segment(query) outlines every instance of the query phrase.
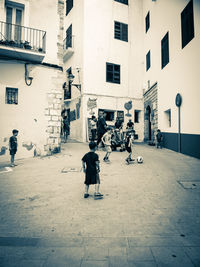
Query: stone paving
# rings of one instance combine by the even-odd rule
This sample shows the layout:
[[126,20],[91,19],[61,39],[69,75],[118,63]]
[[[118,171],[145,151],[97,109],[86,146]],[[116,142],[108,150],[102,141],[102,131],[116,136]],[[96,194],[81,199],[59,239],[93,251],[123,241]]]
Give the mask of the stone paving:
[[17,160],[18,167],[6,170],[7,163],[0,163],[0,267],[7,267],[60,267],[64,266],[75,267],[127,267],[134,266],[149,267],[176,266],[181,267],[200,266],[200,160],[165,149],[160,149],[142,144],[134,144],[135,157],[142,155],[145,163],[125,165],[126,152],[113,152],[110,158],[112,163],[108,164],[103,162],[104,151],[98,151],[101,162],[101,191],[105,197],[100,200],[94,200],[93,196],[94,188],[90,187],[90,196],[87,200],[83,198],[84,190],[84,175],[81,171],[81,158],[88,150],[88,145],[81,143],[68,143],[63,145],[62,153],[48,157]]

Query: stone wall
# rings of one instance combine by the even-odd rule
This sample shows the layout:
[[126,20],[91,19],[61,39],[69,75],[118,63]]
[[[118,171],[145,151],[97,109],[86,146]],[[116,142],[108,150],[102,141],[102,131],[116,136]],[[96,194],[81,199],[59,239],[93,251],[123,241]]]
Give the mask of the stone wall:
[[[45,110],[45,114],[48,121],[47,133],[48,133],[47,143],[44,148],[46,152],[55,153],[60,151],[61,141],[60,132],[61,134],[61,110],[63,102],[63,91],[62,87],[63,83],[63,71],[59,69],[55,69],[54,74],[51,78],[51,82],[52,81],[50,90],[47,96],[48,100],[48,106]],[[58,0],[57,12],[59,20],[59,26],[57,38],[57,57],[59,66],[63,67],[63,34],[64,12],[64,3],[62,0]]]
[[[154,84],[154,85],[147,90],[144,94],[144,140],[147,141],[147,140],[152,141],[154,142],[155,138],[155,135],[158,128],[158,108],[157,83]],[[149,106],[151,111],[150,115],[151,131],[151,140],[149,140],[149,127],[148,110],[148,106]]]

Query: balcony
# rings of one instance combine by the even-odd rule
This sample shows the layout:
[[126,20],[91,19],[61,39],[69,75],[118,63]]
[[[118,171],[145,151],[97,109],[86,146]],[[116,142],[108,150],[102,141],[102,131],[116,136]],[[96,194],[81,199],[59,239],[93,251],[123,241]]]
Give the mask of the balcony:
[[65,62],[73,55],[74,51],[74,36],[72,35],[70,35],[66,37],[63,42],[64,55],[63,58],[64,62]]
[[12,59],[25,61],[29,61],[38,63],[42,61],[45,55],[46,43],[46,32],[41,30],[26,27],[14,24],[4,22],[0,21],[0,59]]

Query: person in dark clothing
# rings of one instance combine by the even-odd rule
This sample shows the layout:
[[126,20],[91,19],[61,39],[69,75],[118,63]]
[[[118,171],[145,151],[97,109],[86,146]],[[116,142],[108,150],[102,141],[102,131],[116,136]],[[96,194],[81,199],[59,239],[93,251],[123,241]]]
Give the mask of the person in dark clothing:
[[63,119],[63,127],[64,141],[66,144],[67,140],[69,133],[70,128],[68,118],[66,115]]
[[9,147],[11,158],[11,167],[17,166],[14,162],[16,151],[17,153],[17,145],[18,147],[17,140],[18,130],[15,129],[11,132],[14,134],[10,137],[9,142]]
[[157,131],[156,138],[156,142],[157,140],[156,145],[156,147],[159,148],[159,146],[162,150],[162,146],[163,136],[159,128]]
[[104,113],[101,111],[100,110],[99,117],[97,123],[97,147],[101,141],[101,140],[103,136],[106,131],[107,126],[106,121],[104,117]]
[[83,156],[82,161],[83,172],[85,173],[85,191],[84,198],[90,197],[89,196],[88,192],[90,184],[95,184],[95,190],[94,197],[98,197],[97,198],[104,196],[99,192],[100,182],[99,174],[100,170],[99,161],[99,156],[95,153],[96,147],[96,143],[94,142],[90,142],[89,144],[90,152],[87,153]]
[[122,125],[122,122],[124,122],[117,117],[115,124],[116,129],[120,129]]
[[130,118],[127,124],[127,127],[126,128],[130,130],[134,130],[134,124]]

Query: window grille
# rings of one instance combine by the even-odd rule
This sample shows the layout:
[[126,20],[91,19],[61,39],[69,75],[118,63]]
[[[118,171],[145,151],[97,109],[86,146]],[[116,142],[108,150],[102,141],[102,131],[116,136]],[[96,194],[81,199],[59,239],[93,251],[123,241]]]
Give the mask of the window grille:
[[106,82],[110,82],[120,84],[120,65],[118,65],[110,63],[106,63]]
[[161,42],[161,62],[162,70],[169,62],[169,36],[168,31],[167,33],[164,37]]
[[126,24],[115,21],[114,26],[114,35],[115,39],[119,39],[120,40],[129,42],[128,41],[128,25]]
[[181,23],[182,41],[182,48],[184,48],[194,37],[194,23],[193,6],[193,0],[191,0],[188,4],[184,9],[181,14]]
[[7,87],[6,90],[6,104],[18,104],[18,89],[16,88],[11,88]]

